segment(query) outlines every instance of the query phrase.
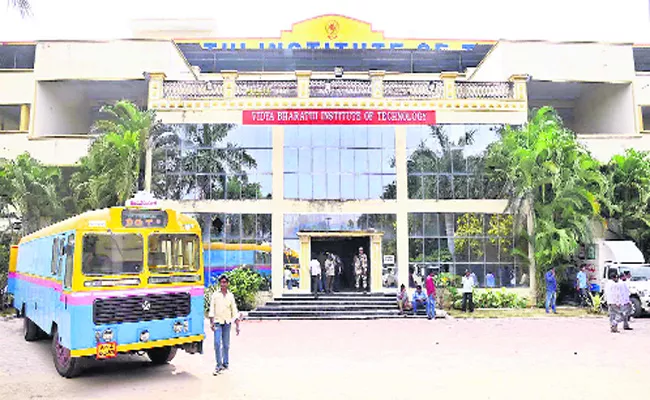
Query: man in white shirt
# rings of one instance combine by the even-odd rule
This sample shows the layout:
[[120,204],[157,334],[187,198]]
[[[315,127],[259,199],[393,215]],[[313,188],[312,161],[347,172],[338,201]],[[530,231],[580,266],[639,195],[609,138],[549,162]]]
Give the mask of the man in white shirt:
[[616,271],[613,270],[609,272],[610,278],[607,282],[605,288],[605,295],[608,307],[610,326],[611,333],[619,333],[618,325],[622,320],[622,312],[623,300],[622,287],[618,281],[619,277]]
[[211,297],[209,312],[209,316],[211,328],[214,333],[214,342],[216,362],[216,367],[213,375],[217,375],[229,367],[229,352],[231,325],[234,319],[236,326],[236,334],[240,335],[240,328],[237,308],[235,299],[233,294],[228,290],[229,280],[227,276],[223,275],[219,277],[220,290],[213,293]]
[[321,267],[320,262],[315,258],[310,261],[311,283],[312,291],[317,299],[318,297],[318,287],[321,280]]
[[629,321],[632,310],[632,304],[630,298],[630,290],[628,285],[628,281],[631,277],[629,271],[627,271],[622,273],[618,284],[621,285],[622,314],[623,320],[623,330],[633,330],[629,325]]
[[474,311],[473,294],[473,289],[475,284],[473,279],[469,270],[465,270],[465,275],[462,279],[462,310],[464,313],[467,309],[467,304],[469,301],[469,310],[471,314]]

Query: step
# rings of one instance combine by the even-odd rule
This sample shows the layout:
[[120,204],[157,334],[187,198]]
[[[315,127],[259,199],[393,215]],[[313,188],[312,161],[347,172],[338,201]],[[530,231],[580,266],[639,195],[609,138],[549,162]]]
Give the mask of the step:
[[283,306],[300,305],[318,307],[324,306],[339,305],[347,305],[380,306],[380,307],[387,306],[391,306],[397,308],[397,305],[395,301],[384,302],[378,301],[334,301],[322,300],[324,301],[316,300],[305,300],[303,301],[281,301],[283,302],[274,301],[266,303],[265,306]]
[[[291,314],[279,314],[275,315],[263,314],[257,315],[253,314],[248,316],[247,319],[254,320],[313,320],[317,319],[322,320],[344,320],[367,319],[390,319],[394,318],[411,319],[426,319],[426,313],[419,313],[415,316],[411,314],[401,315],[398,313],[370,313],[366,314],[356,313],[343,313],[329,312],[327,313],[304,313],[297,315],[293,313]],[[447,315],[441,312],[437,312],[436,319],[444,319]]]
[[[331,294],[319,293],[319,296],[324,297],[329,297],[333,296],[342,297],[352,296],[373,297],[395,297],[397,293],[368,293],[364,294],[363,292],[335,292]],[[296,297],[312,297],[315,295],[312,293],[297,293],[285,292],[282,296],[277,298]]]
[[398,309],[394,305],[378,306],[350,305],[331,305],[314,307],[314,306],[291,305],[289,306],[271,306],[267,305],[259,307],[254,311],[259,312],[280,312],[303,311],[323,312],[324,311],[348,311],[371,310],[379,310],[383,311],[388,310],[394,310]]
[[394,302],[396,301],[394,297],[366,297],[360,296],[356,297],[348,296],[343,297],[335,296],[320,296],[316,299],[313,295],[309,297],[288,297],[278,298],[273,300],[274,302],[297,301],[326,301],[347,302],[351,301],[356,302]]

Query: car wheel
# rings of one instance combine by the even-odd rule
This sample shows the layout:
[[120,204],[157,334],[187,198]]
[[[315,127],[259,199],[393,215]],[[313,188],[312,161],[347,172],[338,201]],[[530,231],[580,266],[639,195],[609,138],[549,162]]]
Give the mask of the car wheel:
[[641,302],[638,298],[634,297],[630,298],[632,305],[631,316],[635,318],[639,318],[643,313]]
[[63,377],[68,378],[72,378],[78,375],[81,371],[81,366],[82,358],[72,357],[70,349],[63,346],[60,342],[58,334],[58,330],[55,326],[52,337],[52,353],[53,359],[57,372]]

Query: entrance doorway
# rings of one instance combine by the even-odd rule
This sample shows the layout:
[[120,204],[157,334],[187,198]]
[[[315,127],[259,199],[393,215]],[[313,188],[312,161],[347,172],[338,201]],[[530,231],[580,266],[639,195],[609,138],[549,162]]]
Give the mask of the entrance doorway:
[[[366,236],[359,236],[355,237],[312,237],[311,242],[311,259],[317,258],[324,268],[325,253],[329,252],[339,256],[342,263],[342,274],[336,279],[334,287],[335,291],[355,291],[354,257],[358,252],[359,247],[363,248],[368,257],[368,275],[367,279],[368,285],[368,290],[370,289],[371,275],[371,264],[370,237]],[[363,290],[363,283],[360,281],[360,290]]]

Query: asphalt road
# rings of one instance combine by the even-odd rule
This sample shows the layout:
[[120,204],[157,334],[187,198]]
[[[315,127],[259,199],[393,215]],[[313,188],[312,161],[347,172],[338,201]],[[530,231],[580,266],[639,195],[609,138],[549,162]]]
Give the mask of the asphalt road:
[[48,342],[26,343],[21,336],[21,320],[0,320],[0,399],[256,399],[402,399],[446,397],[460,399],[599,399],[628,397],[647,398],[650,390],[644,378],[650,371],[650,318],[634,321],[634,331],[617,334],[609,333],[606,320],[601,318],[543,318],[539,319],[426,320],[330,321],[247,321],[242,324],[242,334],[238,337],[233,334],[230,371],[213,378],[214,359],[210,336],[204,355],[190,355],[180,351],[170,365],[153,367],[145,357],[126,356],[110,361],[91,361],[82,376],[70,380],[59,377],[53,366]]

